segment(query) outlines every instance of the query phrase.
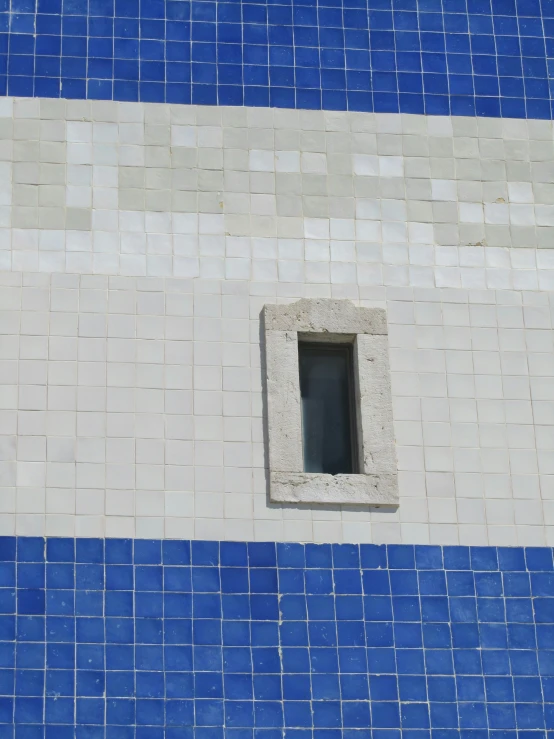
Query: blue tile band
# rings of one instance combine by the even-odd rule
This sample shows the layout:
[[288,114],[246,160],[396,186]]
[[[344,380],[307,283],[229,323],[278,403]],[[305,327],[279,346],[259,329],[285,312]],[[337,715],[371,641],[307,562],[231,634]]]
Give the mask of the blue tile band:
[[554,73],[554,0],[368,0],[325,0],[226,2],[165,0],[0,0],[0,93],[8,95],[293,108],[551,119],[552,115],[552,77]]
[[77,539],[1,538],[0,543],[0,738],[7,739],[360,739],[528,739],[541,739],[554,729],[554,569],[551,549],[415,546],[379,546]]

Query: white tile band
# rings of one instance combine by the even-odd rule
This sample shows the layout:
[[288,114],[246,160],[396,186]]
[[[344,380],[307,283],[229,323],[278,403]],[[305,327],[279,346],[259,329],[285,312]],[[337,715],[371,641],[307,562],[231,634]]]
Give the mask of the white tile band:
[[[307,285],[294,290],[277,283],[4,273],[0,276],[0,531],[4,534],[107,536],[313,541],[362,541],[552,545],[554,538],[554,358],[552,293],[512,291],[391,288],[364,288],[347,295],[362,304],[387,306],[395,435],[398,453],[400,506],[396,511],[268,505],[265,484],[259,338],[259,317],[263,304],[315,294]],[[317,288],[320,294],[332,292],[329,285]]]
[[549,250],[554,242],[554,146],[552,121],[516,120],[207,107],[89,101],[5,98],[0,103],[0,269],[18,271],[167,276],[316,284],[399,285],[508,289],[551,289],[553,262]]

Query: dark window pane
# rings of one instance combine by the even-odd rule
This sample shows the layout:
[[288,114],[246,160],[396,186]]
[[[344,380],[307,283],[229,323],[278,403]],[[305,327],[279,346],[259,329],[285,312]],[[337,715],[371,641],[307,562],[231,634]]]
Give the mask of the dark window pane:
[[300,385],[302,408],[304,470],[311,473],[348,474],[356,472],[355,468],[354,417],[352,399],[352,349],[350,345],[326,345],[308,342],[299,342],[299,355]]

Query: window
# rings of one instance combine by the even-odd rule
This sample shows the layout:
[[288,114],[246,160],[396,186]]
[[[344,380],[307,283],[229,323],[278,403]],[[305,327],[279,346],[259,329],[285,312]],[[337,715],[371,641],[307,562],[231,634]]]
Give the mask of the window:
[[302,410],[302,434],[304,473],[351,474],[357,472],[355,413],[353,381],[352,344],[325,344],[313,342],[299,341],[299,373]]
[[398,503],[396,460],[392,415],[386,314],[382,308],[357,307],[347,300],[303,299],[288,305],[266,305],[264,309],[265,367],[270,499],[275,502],[392,505]]

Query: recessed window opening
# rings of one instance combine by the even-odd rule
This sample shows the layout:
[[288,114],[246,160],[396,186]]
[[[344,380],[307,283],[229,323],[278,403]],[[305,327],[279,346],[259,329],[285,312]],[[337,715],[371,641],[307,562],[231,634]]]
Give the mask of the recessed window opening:
[[308,473],[321,473],[334,475],[358,473],[353,356],[353,345],[344,343],[328,344],[306,341],[298,341],[299,363],[304,471]]

